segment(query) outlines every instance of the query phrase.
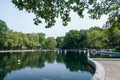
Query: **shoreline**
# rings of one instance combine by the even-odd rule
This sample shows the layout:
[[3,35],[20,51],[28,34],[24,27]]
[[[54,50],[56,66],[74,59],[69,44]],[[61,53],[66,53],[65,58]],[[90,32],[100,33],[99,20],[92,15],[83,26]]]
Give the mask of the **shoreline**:
[[105,70],[103,66],[103,64],[102,66],[99,62],[92,60],[94,59],[88,58],[88,62],[95,70],[95,72],[92,78],[90,79],[93,80],[104,80],[105,78]]
[[0,53],[4,53],[11,52],[33,52],[38,50],[0,50]]

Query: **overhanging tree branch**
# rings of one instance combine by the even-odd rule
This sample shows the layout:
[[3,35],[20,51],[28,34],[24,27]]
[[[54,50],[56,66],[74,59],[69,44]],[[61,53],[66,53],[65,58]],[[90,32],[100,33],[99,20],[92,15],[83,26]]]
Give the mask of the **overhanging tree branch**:
[[[66,26],[67,26],[69,21],[71,21],[71,19],[69,15],[72,10],[78,14],[82,19],[84,16],[83,12],[87,9],[88,10],[88,14],[90,14],[90,18],[95,19],[99,19],[102,15],[107,14],[109,14],[109,18],[108,22],[111,18],[114,20],[118,20],[117,16],[119,16],[120,14],[120,1],[118,0],[12,0],[12,3],[16,5],[19,10],[23,10],[24,9],[29,13],[35,13],[33,14],[37,16],[33,19],[35,24],[38,25],[38,24],[43,22],[42,21],[41,19],[44,19],[46,24],[48,24],[44,27],[48,28],[54,26],[56,22],[55,18],[59,18],[57,17],[60,16],[63,22],[63,25]],[[112,24],[111,20],[110,23],[111,24]]]

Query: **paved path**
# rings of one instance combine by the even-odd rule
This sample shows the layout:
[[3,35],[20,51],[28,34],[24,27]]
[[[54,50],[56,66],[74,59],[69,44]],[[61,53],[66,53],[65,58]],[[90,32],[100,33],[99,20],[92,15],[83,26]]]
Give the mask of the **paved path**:
[[93,58],[94,60],[100,62],[103,66],[105,69],[105,80],[120,80],[120,59],[115,59],[101,58]]

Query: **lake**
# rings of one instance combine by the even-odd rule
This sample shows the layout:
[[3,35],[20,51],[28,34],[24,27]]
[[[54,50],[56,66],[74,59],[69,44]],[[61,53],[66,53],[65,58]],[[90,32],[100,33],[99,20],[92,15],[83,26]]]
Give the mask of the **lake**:
[[63,52],[59,53],[54,51],[46,51],[44,52],[28,52],[10,53],[0,53],[0,80],[90,80],[92,77],[94,73],[94,71],[92,67],[87,63],[87,58],[86,54],[77,52],[69,52],[65,53]]

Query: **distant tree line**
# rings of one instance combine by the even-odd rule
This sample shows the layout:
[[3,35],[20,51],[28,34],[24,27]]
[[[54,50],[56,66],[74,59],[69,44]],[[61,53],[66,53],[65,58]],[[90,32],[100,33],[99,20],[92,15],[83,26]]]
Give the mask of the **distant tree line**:
[[108,28],[93,27],[87,30],[71,30],[68,32],[67,32],[65,36],[55,38],[51,37],[46,38],[44,33],[27,33],[17,32],[9,29],[4,21],[0,20],[0,50],[20,49],[53,49],[57,48],[64,49],[114,49],[116,51],[120,51],[120,28],[117,24],[117,22],[113,25]]
[[11,50],[16,49],[52,49],[56,48],[57,42],[56,44],[56,40],[52,37],[50,37],[46,38],[44,33],[27,33],[17,32],[9,29],[4,21],[0,20],[0,50],[8,50],[13,49]]
[[58,44],[57,45],[58,48],[69,49],[112,49],[116,51],[120,51],[120,29],[116,26],[117,27],[112,27],[104,29],[102,28],[97,27],[93,27],[88,30],[71,30],[67,33],[66,34],[65,36],[61,37],[57,37],[57,39],[56,40]]

